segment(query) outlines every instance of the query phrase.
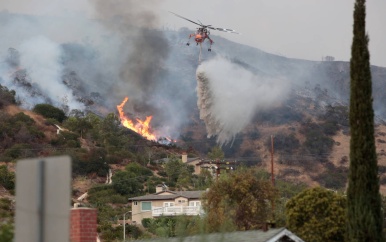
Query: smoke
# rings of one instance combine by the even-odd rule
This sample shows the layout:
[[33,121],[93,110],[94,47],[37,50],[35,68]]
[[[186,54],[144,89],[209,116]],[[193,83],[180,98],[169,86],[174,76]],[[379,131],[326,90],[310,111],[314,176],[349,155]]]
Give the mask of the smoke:
[[62,79],[63,67],[61,63],[62,50],[58,44],[42,36],[38,36],[28,40],[21,44],[19,48],[21,54],[20,57],[20,65],[27,70],[28,75],[31,79],[31,85],[36,83],[40,90],[49,90],[46,95],[57,104],[62,104],[72,109],[84,110],[84,105],[78,101],[76,99],[69,88],[63,84]]
[[119,73],[123,82],[121,86],[114,86],[113,91],[123,97],[129,95],[131,100],[142,104],[149,102],[150,98],[156,90],[157,82],[161,73],[169,52],[168,43],[164,33],[155,29],[158,24],[158,19],[155,11],[160,2],[156,0],[147,1],[125,0],[106,1],[102,0],[96,0],[92,2],[95,8],[95,17],[105,26],[118,35],[123,40],[121,48],[125,48],[129,50],[128,52],[121,52],[124,56]]
[[[8,88],[16,90],[17,98],[23,107],[28,109],[39,103],[49,103],[58,107],[67,109],[79,109],[83,111],[85,107],[84,104],[79,101],[80,97],[74,97],[74,89],[64,83],[63,77],[66,67],[62,60],[65,53],[62,44],[69,40],[76,41],[80,41],[85,35],[98,32],[95,27],[81,17],[76,15],[60,16],[35,16],[19,14],[15,14],[4,11],[0,13],[0,19],[2,23],[0,26],[0,33],[3,37],[0,43],[0,67],[1,73],[0,79]],[[11,56],[17,56],[17,60],[12,60]],[[83,68],[80,64],[78,69]],[[80,30],[83,26],[85,30]]]
[[288,83],[280,79],[272,79],[257,75],[221,57],[218,57],[202,63],[198,68],[196,73],[197,81],[197,93],[198,99],[197,104],[200,110],[200,118],[205,121],[208,137],[217,136],[217,142],[221,145],[229,143],[241,131],[242,131],[256,113],[262,110],[269,109],[278,104],[286,98],[289,92]]
[[[0,83],[16,91],[19,100],[24,108],[30,108],[39,103],[49,103],[60,107],[65,103],[71,109],[79,109],[83,111],[92,111],[102,115],[116,111],[116,107],[127,95],[129,99],[124,112],[134,118],[144,119],[148,115],[154,116],[151,125],[163,136],[178,137],[180,128],[189,119],[187,115],[195,101],[194,84],[194,76],[189,74],[189,81],[180,79],[187,73],[181,74],[178,68],[169,68],[186,60],[177,53],[170,57],[170,40],[165,36],[165,32],[158,29],[160,25],[158,16],[160,1],[156,0],[147,1],[119,0],[110,1],[94,0],[88,1],[87,12],[91,18],[86,18],[84,13],[64,11],[59,7],[65,4],[67,9],[76,9],[77,2],[52,0],[46,9],[36,9],[39,15],[16,14],[5,11],[0,12],[0,33],[3,37],[0,43]],[[21,59],[16,66],[7,57],[9,48],[14,48]],[[187,61],[186,65],[189,73],[194,73],[194,67]],[[23,1],[27,6],[29,1]]]

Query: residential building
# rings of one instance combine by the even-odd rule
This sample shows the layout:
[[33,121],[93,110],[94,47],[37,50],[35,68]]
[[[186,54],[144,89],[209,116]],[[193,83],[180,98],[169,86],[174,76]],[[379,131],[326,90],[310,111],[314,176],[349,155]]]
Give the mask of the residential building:
[[201,158],[188,158],[186,153],[183,153],[182,156],[182,162],[187,164],[190,165],[194,166],[194,170],[193,174],[199,175],[201,172],[201,168],[200,164],[202,160]]
[[[184,152],[183,154],[182,152],[181,158],[182,162],[187,164],[190,165],[194,166],[194,170],[193,174],[197,174],[196,175],[200,174],[201,170],[201,164],[200,166],[202,159],[198,157],[190,158],[188,158],[187,154]],[[164,164],[168,162],[169,162],[170,158],[161,158],[163,159],[156,160],[153,162],[160,164]]]
[[131,202],[132,210],[132,222],[138,224],[142,224],[142,219],[147,218],[153,218],[161,216],[169,216],[186,215],[195,216],[202,215],[203,211],[201,205],[201,197],[205,191],[171,191],[167,190],[165,186],[157,186],[155,194],[152,194],[130,198],[129,197],[129,202]]

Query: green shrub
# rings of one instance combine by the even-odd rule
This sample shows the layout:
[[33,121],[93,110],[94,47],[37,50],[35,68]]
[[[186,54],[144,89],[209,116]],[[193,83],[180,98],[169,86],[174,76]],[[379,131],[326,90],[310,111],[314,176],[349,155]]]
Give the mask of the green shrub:
[[[295,137],[294,133],[287,134],[283,133],[278,133],[273,137],[274,143],[274,148],[276,151],[280,151],[286,153],[292,153],[300,147],[300,143],[298,139]],[[271,150],[272,142],[271,137],[268,137],[265,143],[268,150]]]
[[13,190],[15,187],[15,174],[12,172],[8,171],[8,170],[7,166],[3,165],[1,165],[0,168],[0,185],[1,185],[8,190]]
[[144,218],[144,220],[143,218],[141,222],[142,224],[145,228],[149,228],[151,224],[151,220],[153,219],[150,218]]
[[104,185],[100,186],[94,187],[88,190],[88,199],[91,203],[96,204],[117,203],[122,204],[126,204],[128,201],[126,196],[123,196],[119,194],[115,191],[111,185]]
[[306,123],[303,123],[300,132],[304,134],[306,138],[305,142],[303,144],[303,152],[306,154],[311,154],[314,160],[318,160],[323,162],[326,161],[332,149],[334,144],[334,140],[325,133],[322,125],[315,123],[310,122]]
[[14,226],[11,224],[6,223],[2,223],[1,225],[0,223],[0,241],[3,242],[12,242],[14,237]]
[[135,162],[133,163],[128,164],[125,168],[126,171],[129,172],[133,173],[139,176],[152,176],[153,174],[151,170],[143,166],[138,163]]
[[16,114],[12,117],[11,122],[19,122],[29,125],[31,125],[35,123],[34,119],[33,119],[29,116],[22,112],[20,112]]
[[66,116],[64,111],[51,105],[47,104],[37,104],[33,109],[34,112],[39,114],[46,118],[51,118],[56,120],[61,123],[66,119]]
[[16,104],[16,98],[15,100],[16,92],[13,90],[9,90],[7,87],[3,86],[0,83],[0,108],[1,108],[10,104]]

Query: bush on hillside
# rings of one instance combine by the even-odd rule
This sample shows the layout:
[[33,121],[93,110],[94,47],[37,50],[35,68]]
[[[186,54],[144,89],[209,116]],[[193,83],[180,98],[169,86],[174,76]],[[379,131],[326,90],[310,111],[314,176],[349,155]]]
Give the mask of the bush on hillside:
[[66,119],[66,116],[64,111],[49,104],[37,104],[33,109],[34,112],[39,114],[46,118],[51,118],[56,120],[61,123]]
[[12,104],[16,104],[16,98],[15,100],[16,92],[13,90],[9,90],[7,87],[3,86],[0,83],[0,109],[4,107],[5,106]]
[[106,176],[108,172],[109,168],[109,167],[103,156],[97,157],[99,156],[94,156],[93,149],[89,152],[84,153],[78,152],[71,154],[70,154],[72,158],[72,170],[73,174],[78,175],[82,175],[95,174],[99,176]]
[[13,190],[15,187],[15,175],[14,173],[9,171],[7,167],[8,166],[2,165],[0,167],[0,185],[7,189],[8,190]]
[[61,146],[69,148],[79,148],[80,146],[79,137],[77,134],[70,132],[65,131],[61,131],[57,137],[56,139],[52,139],[51,142],[52,145],[57,146]]
[[143,177],[138,177],[135,173],[123,171],[117,171],[112,178],[112,182],[114,190],[118,193],[122,195],[137,196],[143,194],[143,186],[141,182],[142,178]]
[[328,160],[328,156],[332,149],[334,144],[334,140],[325,133],[322,125],[317,124],[312,122],[303,123],[300,132],[305,135],[306,139],[302,146],[304,154],[308,154],[310,157],[312,156],[314,160],[318,160],[323,162]]
[[303,119],[303,115],[287,106],[281,106],[281,107],[274,109],[266,110],[258,113],[255,118],[255,121],[261,124],[264,123],[268,123],[272,125],[278,125],[287,124],[293,122],[298,122],[302,120]]
[[123,196],[115,191],[112,185],[100,185],[102,186],[97,186],[89,189],[88,192],[88,201],[93,204],[100,204],[113,203],[126,204],[127,202],[127,196]]
[[[282,133],[278,133],[273,137],[274,145],[274,150],[286,153],[292,153],[300,147],[300,143],[298,139],[295,137],[294,133],[288,134]],[[271,150],[272,142],[271,137],[268,137],[265,143],[266,147],[270,150]]]

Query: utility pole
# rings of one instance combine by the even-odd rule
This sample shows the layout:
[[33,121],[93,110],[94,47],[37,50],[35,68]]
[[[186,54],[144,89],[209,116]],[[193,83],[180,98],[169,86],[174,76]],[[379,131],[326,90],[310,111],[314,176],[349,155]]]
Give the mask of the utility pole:
[[124,219],[123,224],[124,228],[123,226],[124,230],[123,228],[123,241],[125,242],[126,241],[125,237],[127,236],[125,236],[126,232],[126,228],[125,230],[126,224],[126,219],[125,215],[129,213],[131,213],[131,211],[129,211],[123,214],[123,221]]
[[[271,179],[273,187],[275,186],[274,169],[274,138],[272,134],[271,137]],[[272,219],[271,226],[275,226],[275,202],[273,198],[272,203]]]
[[275,186],[274,170],[274,143],[273,135],[271,135],[271,177],[272,185]]

